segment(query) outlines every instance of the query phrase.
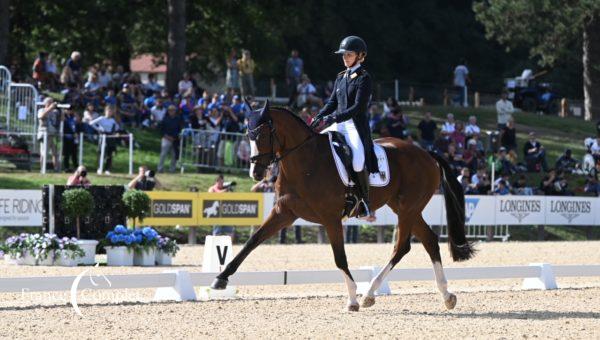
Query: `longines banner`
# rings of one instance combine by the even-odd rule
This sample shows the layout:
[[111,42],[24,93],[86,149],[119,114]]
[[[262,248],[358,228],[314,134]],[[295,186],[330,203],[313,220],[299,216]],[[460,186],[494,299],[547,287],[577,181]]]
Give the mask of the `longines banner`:
[[[546,197],[546,208],[545,215],[547,224],[570,225],[591,225],[600,222],[600,217],[595,222],[595,215],[600,214],[600,212],[595,206],[597,199],[574,197]],[[595,214],[594,211],[598,212]]]
[[42,226],[42,190],[0,190],[0,226]]
[[[546,197],[542,196],[495,196],[496,200],[495,218],[495,224],[500,225],[539,225],[545,223],[545,205]],[[494,221],[492,217],[491,221]]]

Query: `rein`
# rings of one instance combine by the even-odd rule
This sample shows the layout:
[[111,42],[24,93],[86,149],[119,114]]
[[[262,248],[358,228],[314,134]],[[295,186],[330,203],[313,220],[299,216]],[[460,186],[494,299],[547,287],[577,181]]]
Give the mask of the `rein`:
[[250,158],[250,163],[257,164],[259,159],[266,156],[270,158],[267,164],[262,166],[267,167],[272,164],[278,162],[282,160],[294,151],[302,147],[317,134],[311,135],[302,142],[283,153],[278,158],[274,151],[274,140],[276,140],[279,145],[282,146],[281,142],[278,139],[271,121],[270,121],[263,123],[254,129],[248,131],[248,136],[255,135],[265,124],[269,124],[270,130],[270,136],[271,152],[259,154]]

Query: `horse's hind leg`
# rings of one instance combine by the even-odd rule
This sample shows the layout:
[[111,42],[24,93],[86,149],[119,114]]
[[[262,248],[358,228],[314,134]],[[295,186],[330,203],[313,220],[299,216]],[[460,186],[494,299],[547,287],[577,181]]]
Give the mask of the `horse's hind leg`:
[[348,298],[347,307],[348,311],[359,311],[359,304],[356,297],[356,292],[357,286],[349,270],[344,245],[344,230],[340,221],[333,223],[329,223],[326,225],[326,229],[334,255],[334,259],[337,267],[343,272],[344,278],[348,291]]
[[413,233],[422,243],[431,258],[435,275],[437,286],[444,300],[445,305],[448,310],[453,309],[455,306],[457,301],[456,296],[448,291],[447,286],[447,282],[442,265],[438,240],[438,236],[434,233],[423,219],[422,217],[419,217],[418,222],[413,229]]
[[392,257],[388,263],[377,275],[370,283],[370,287],[362,300],[361,306],[366,308],[371,307],[375,302],[374,294],[388,274],[401,259],[405,255],[409,252],[411,247],[410,243],[411,227],[411,218],[404,218],[399,220],[397,227],[397,231],[398,237],[392,255]]
[[280,206],[273,209],[264,224],[251,236],[242,249],[226,267],[216,278],[212,283],[211,288],[216,289],[225,289],[227,285],[229,276],[235,273],[240,265],[249,254],[253,250],[260,244],[294,221],[297,217],[288,209]]

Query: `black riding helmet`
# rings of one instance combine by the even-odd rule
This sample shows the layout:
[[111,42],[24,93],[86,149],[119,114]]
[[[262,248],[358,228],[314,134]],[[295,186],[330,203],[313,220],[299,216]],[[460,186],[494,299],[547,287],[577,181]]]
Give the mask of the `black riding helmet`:
[[348,36],[341,41],[338,51],[333,52],[337,54],[342,54],[348,51],[352,51],[358,54],[364,53],[365,56],[367,53],[367,46],[363,39],[357,36]]

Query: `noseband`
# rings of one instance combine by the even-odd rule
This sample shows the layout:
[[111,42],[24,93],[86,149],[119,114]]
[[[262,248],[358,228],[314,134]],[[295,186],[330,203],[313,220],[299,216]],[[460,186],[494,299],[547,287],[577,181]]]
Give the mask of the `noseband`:
[[[266,122],[261,124],[254,129],[248,130],[247,134],[250,139],[254,138],[255,140],[260,134],[260,130],[268,124],[269,129],[270,143],[271,148],[270,152],[259,154],[250,158],[250,163],[260,165],[266,168],[272,164],[280,161],[289,155],[289,154],[303,146],[304,144],[314,137],[314,134],[305,139],[304,141],[283,153],[281,156],[277,157],[277,156],[274,150],[274,141],[277,141],[280,147],[282,144],[277,137],[274,127],[270,119]],[[258,160],[263,158],[267,158],[267,163],[262,164]]]

